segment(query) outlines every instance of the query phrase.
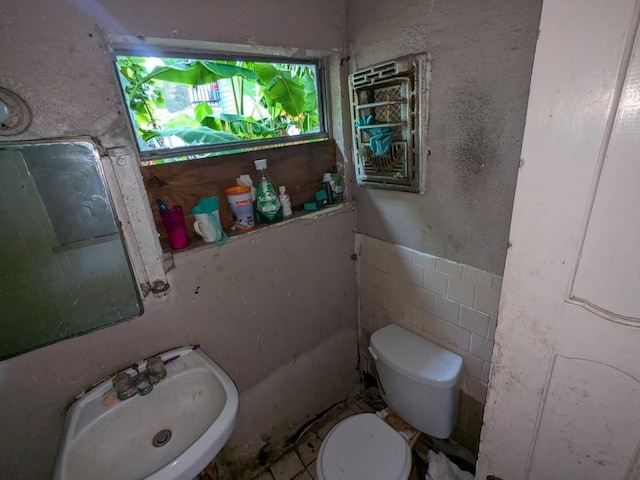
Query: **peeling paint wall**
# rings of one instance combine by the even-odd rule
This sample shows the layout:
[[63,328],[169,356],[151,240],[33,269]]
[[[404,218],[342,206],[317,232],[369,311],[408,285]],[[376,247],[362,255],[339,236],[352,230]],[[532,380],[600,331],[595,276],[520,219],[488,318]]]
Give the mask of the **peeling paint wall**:
[[427,146],[431,153],[426,162],[426,195],[354,188],[354,196],[358,201],[358,231],[383,240],[499,274],[503,271],[534,51],[542,1],[538,0],[510,2],[504,0],[443,2],[437,0],[420,2],[409,0],[370,2],[355,0],[347,2],[347,28],[352,70],[405,55],[427,51],[431,53],[432,65]]
[[267,442],[267,452],[320,411],[345,398],[355,390],[358,381],[356,320],[355,263],[349,259],[353,251],[353,211],[345,209],[332,215],[234,239],[219,250],[212,248],[176,256],[176,268],[168,273],[173,292],[163,302],[148,309],[142,317],[42,348],[0,363],[0,442],[5,446],[0,453],[0,478],[50,478],[65,411],[77,394],[99,380],[143,358],[179,345],[199,343],[204,352],[225,369],[235,382],[240,393],[240,419],[229,445],[235,458],[251,458]]
[[[235,454],[248,457],[256,453],[266,438],[274,445],[279,438],[291,433],[317,412],[346,397],[357,386],[357,321],[353,237],[354,212],[346,208],[330,216],[304,221],[235,239],[218,251],[212,248],[176,256],[176,269],[167,274],[173,291],[163,300],[148,306],[142,317],[55,344],[0,363],[0,444],[0,478],[50,478],[65,412],[75,395],[95,382],[137,360],[178,345],[196,343],[231,375],[240,390],[241,418],[229,446]],[[28,2],[7,0],[0,18],[0,85],[23,96],[33,111],[31,129],[10,141],[81,135],[93,136],[106,147],[132,146],[110,57],[105,47],[104,33],[321,50],[339,50],[345,43],[343,0],[323,2],[269,1],[126,1],[36,0]],[[334,101],[341,101],[338,88]]]

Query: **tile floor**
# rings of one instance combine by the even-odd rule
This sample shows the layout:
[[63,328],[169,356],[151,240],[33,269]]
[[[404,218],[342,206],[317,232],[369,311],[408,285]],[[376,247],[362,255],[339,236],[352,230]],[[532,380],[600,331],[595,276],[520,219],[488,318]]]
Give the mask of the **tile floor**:
[[[334,425],[346,417],[359,413],[380,411],[386,406],[376,391],[366,391],[362,396],[346,406],[338,407],[330,411],[314,424],[300,437],[294,448],[284,454],[272,463],[267,470],[254,477],[254,480],[316,480],[316,457],[322,441]],[[414,450],[413,461],[414,468],[411,479],[424,479],[426,471],[426,459],[429,448],[444,452],[450,456],[458,457],[462,463],[470,469],[475,463],[475,459],[472,454],[452,441],[440,441],[422,434]]]
[[270,466],[268,471],[256,477],[255,480],[316,480],[315,460],[322,441],[334,425],[346,417],[359,413],[376,411],[373,407],[363,400],[359,400],[343,408],[330,412],[309,429],[306,433],[301,436],[294,449],[283,455]]

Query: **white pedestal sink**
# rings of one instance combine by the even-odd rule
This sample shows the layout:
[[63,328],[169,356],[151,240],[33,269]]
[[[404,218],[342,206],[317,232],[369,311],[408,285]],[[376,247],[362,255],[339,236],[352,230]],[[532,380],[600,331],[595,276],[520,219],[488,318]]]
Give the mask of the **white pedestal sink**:
[[238,393],[233,381],[220,367],[202,352],[190,346],[169,351],[161,355],[162,361],[173,359],[166,364],[167,376],[159,382],[149,394],[144,396],[137,395],[126,400],[113,402],[112,383],[109,378],[80,397],[68,410],[53,480],[192,480],[220,451],[230,436],[235,424],[238,407]]

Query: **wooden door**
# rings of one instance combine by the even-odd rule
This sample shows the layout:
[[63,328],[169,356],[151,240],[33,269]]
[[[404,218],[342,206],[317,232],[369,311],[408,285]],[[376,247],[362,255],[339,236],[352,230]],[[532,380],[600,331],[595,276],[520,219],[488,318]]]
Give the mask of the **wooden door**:
[[543,6],[510,237],[491,374],[482,435],[477,479],[493,474],[506,480],[534,479],[541,480],[640,479],[640,51],[638,29],[640,6],[633,0],[546,0]]

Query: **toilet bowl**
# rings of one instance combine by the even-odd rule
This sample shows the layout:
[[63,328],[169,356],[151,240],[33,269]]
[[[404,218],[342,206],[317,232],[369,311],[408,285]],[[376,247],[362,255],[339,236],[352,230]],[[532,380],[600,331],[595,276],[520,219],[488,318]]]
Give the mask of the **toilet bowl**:
[[316,462],[317,480],[332,480],[336,479],[347,480],[408,480],[411,468],[411,450],[407,442],[402,436],[375,414],[369,413],[362,413],[348,417],[337,424],[327,435],[321,445]]
[[[449,438],[455,424],[457,413],[459,382],[462,365],[462,358],[396,325],[389,325],[374,332],[371,338],[369,350],[375,362],[382,397],[392,410],[412,427],[437,438]],[[407,480],[411,470],[411,450],[405,438],[375,414],[358,414],[346,418],[333,427],[321,444],[316,463],[317,480]]]

